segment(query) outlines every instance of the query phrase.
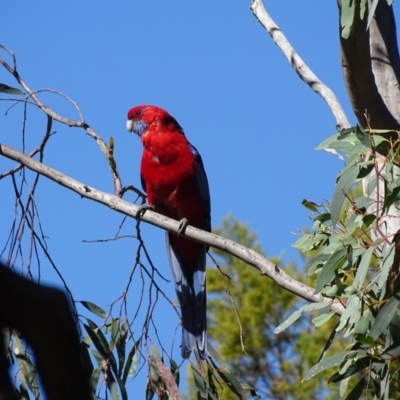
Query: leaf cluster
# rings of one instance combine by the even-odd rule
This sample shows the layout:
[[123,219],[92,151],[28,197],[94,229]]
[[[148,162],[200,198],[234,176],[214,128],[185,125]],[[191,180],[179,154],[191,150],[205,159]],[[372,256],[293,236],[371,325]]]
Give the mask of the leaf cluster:
[[[212,360],[217,362],[219,367],[213,369],[229,372],[241,385],[245,398],[258,394],[264,399],[336,399],[338,395],[338,384],[333,384],[328,387],[325,382],[328,378],[328,374],[322,374],[316,379],[302,383],[302,378],[309,368],[317,362],[321,348],[327,340],[334,325],[335,317],[316,332],[310,318],[317,316],[316,312],[299,317],[298,323],[293,324],[280,335],[276,335],[274,328],[284,319],[288,318],[293,311],[305,304],[295,296],[268,279],[261,279],[258,272],[250,268],[243,262],[221,251],[213,250],[213,256],[218,264],[217,268],[208,267],[207,276],[208,304],[208,331],[213,344],[218,350],[220,356],[209,346]],[[215,233],[231,239],[261,254],[265,254],[257,240],[257,234],[249,230],[248,225],[237,221],[231,216],[226,216],[221,227],[214,229]],[[227,400],[241,398],[236,392],[230,390],[233,384],[221,381],[215,385],[217,398]],[[304,275],[291,263],[283,268],[299,281],[304,281]],[[342,351],[345,345],[338,341],[331,348],[337,351]],[[192,390],[201,393],[199,385],[196,381],[191,381]],[[281,265],[279,257],[272,260]],[[198,398],[193,394],[192,398]]]
[[[315,293],[320,293],[332,302],[340,302],[346,307],[323,350],[320,360],[305,376],[305,381],[330,368],[336,368],[336,372],[330,378],[329,382],[340,382],[340,395],[350,399],[358,399],[363,395],[381,399],[400,398],[400,389],[398,376],[400,349],[400,309],[399,275],[400,247],[400,235],[388,233],[387,227],[393,207],[399,208],[400,176],[396,164],[398,143],[387,139],[389,132],[361,128],[357,126],[336,134],[322,143],[319,148],[344,153],[347,158],[347,165],[339,174],[331,203],[314,207],[313,232],[303,234],[294,246],[303,252],[312,251],[314,255],[306,265],[307,276],[315,278]],[[334,315],[325,301],[317,304],[305,306],[298,310],[276,330],[282,331],[292,324],[301,312],[319,307],[322,314],[312,322],[318,327],[328,322]],[[339,332],[351,341],[346,350],[325,358],[325,353]],[[384,142],[390,150],[384,158],[375,149]],[[363,183],[364,196],[354,197],[354,186]],[[346,392],[349,378],[353,378],[353,389]]]

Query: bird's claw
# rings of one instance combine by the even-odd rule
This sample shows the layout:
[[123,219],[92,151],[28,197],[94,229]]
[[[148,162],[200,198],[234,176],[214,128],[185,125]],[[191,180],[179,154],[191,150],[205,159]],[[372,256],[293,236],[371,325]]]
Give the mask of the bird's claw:
[[141,207],[140,205],[136,214],[137,217],[142,218],[146,211],[149,210],[153,211],[154,209],[154,207],[148,204],[142,204]]
[[189,222],[186,218],[182,218],[179,222],[178,231],[178,235],[180,235],[184,233],[186,229],[189,224]]

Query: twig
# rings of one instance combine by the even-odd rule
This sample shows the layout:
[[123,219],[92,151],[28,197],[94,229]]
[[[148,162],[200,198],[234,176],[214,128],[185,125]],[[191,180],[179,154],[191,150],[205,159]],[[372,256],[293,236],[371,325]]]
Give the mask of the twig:
[[[0,44],[0,47],[9,53],[13,58],[13,68],[0,56],[0,64],[14,77],[21,87],[23,87],[27,94],[27,99],[31,98],[37,107],[47,114],[47,116],[54,120],[71,127],[83,128],[87,134],[94,139],[107,159],[109,163],[110,168],[114,185],[114,190],[117,195],[121,193],[122,187],[120,176],[115,163],[111,163],[113,148],[109,147],[101,137],[84,121],[83,116],[79,108],[75,102],[67,96],[57,91],[47,89],[35,91],[32,91],[19,74],[16,67],[16,58],[14,54],[4,46]],[[41,102],[35,94],[43,91],[47,91],[61,95],[69,101],[76,109],[81,118],[80,121],[69,119],[61,116]]]
[[350,127],[348,120],[339,102],[331,89],[321,82],[320,80],[304,62],[289,42],[286,37],[267,12],[263,4],[262,0],[252,0],[251,9],[254,15],[267,31],[275,43],[281,50],[290,64],[302,80],[306,83],[317,93],[324,99],[334,116],[336,120],[338,131]]
[[[120,198],[114,195],[100,191],[74,179],[46,165],[39,162],[16,150],[2,144],[0,144],[0,156],[4,156],[23,164],[28,168],[79,194],[83,197],[90,199],[107,206],[114,210],[123,214],[146,222],[174,233],[178,233],[179,227],[179,222],[148,210],[144,215],[140,215],[139,211],[139,207]],[[345,308],[339,303],[323,297],[321,294],[314,294],[314,289],[304,284],[293,279],[285,272],[265,257],[250,249],[226,238],[189,226],[181,236],[182,236],[224,251],[234,256],[259,270],[261,275],[266,275],[272,279],[283,288],[308,301],[313,302],[318,302],[325,301],[331,304],[331,309],[341,316]]]
[[231,279],[221,268],[214,257],[210,254],[209,255],[210,257],[214,263],[221,275],[224,283],[225,290],[228,295],[230,301],[239,327],[239,337],[242,349],[242,352],[247,355],[245,348],[243,337],[243,330],[239,315],[236,304],[228,285],[228,279],[231,280]]

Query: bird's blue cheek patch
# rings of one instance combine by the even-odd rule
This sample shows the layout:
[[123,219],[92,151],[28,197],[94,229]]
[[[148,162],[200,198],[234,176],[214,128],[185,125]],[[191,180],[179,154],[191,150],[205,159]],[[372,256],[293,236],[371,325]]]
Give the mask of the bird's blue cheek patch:
[[147,128],[147,124],[143,121],[139,120],[140,121],[134,121],[133,124],[133,132],[134,132],[140,136],[145,132]]

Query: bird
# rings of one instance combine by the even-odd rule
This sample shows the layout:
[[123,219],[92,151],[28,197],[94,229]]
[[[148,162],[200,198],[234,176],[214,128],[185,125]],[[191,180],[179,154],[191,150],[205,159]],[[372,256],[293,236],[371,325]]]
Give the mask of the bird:
[[[211,233],[211,206],[209,186],[202,159],[196,148],[188,141],[182,128],[174,117],[162,108],[151,105],[141,105],[131,108],[128,112],[127,129],[140,137],[143,147],[140,172],[142,188],[146,192],[148,205],[156,212],[179,221],[179,232],[182,233],[188,224]],[[192,350],[196,351],[201,359],[205,359],[207,354],[206,289],[206,255],[209,247],[190,240],[174,233],[166,232],[167,253],[176,293],[181,309],[182,335],[181,354],[184,359],[189,358]]]

